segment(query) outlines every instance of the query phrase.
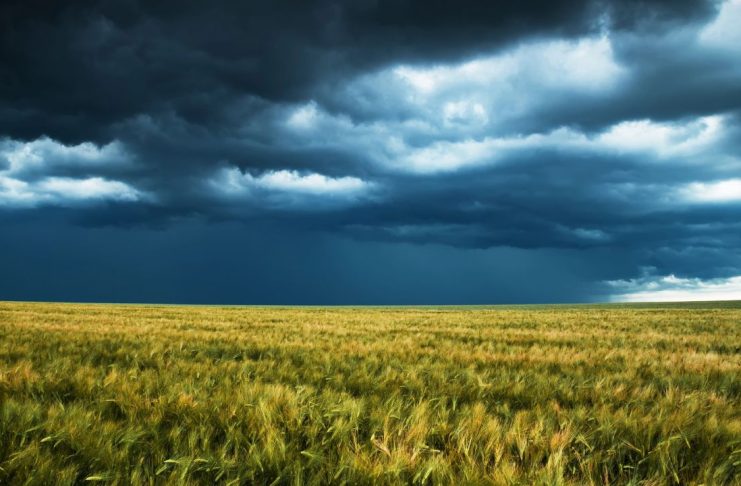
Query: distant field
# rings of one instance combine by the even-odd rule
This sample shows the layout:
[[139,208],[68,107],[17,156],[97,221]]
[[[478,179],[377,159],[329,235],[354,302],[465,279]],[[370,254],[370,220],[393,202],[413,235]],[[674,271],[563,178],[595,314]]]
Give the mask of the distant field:
[[741,484],[741,304],[438,308],[273,308],[0,303],[0,484],[76,484],[98,481],[113,484],[601,484]]

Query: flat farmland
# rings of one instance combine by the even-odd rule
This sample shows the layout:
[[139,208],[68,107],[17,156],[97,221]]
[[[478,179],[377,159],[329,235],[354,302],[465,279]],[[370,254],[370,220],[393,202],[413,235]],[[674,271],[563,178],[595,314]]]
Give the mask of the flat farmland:
[[0,484],[546,484],[708,484],[741,484],[741,303],[644,305],[485,307],[224,307],[29,303],[0,302]]

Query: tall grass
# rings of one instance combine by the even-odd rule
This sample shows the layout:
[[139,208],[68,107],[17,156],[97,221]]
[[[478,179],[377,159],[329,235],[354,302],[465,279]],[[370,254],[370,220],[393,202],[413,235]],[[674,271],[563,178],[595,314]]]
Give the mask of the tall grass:
[[458,308],[236,308],[0,303],[0,484],[329,484],[648,484],[741,484],[741,306]]

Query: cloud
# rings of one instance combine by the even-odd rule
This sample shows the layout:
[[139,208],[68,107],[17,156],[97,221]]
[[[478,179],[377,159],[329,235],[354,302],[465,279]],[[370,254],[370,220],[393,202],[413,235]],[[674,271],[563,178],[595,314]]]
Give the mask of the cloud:
[[708,183],[700,182],[691,183],[681,188],[680,193],[684,198],[692,202],[703,203],[716,203],[741,202],[741,179],[737,178]]
[[[68,146],[45,137],[29,142],[24,142],[7,139],[0,141],[0,160],[6,161],[0,172],[0,206],[24,208],[51,205],[78,205],[82,203],[106,200],[131,202],[145,199],[143,193],[126,183],[90,174],[96,174],[129,165],[130,159],[119,142],[112,142],[100,147],[92,143],[85,143]],[[75,178],[63,174],[76,174]]]
[[91,202],[105,200],[131,202],[143,199],[143,195],[138,191],[129,185],[119,181],[108,180],[98,177],[78,179],[55,177],[44,178],[38,181],[28,182],[0,175],[0,207],[34,207],[42,205],[55,205],[66,206],[75,205],[82,202]]
[[703,280],[699,278],[680,278],[672,274],[661,277],[647,277],[625,280],[616,280],[607,282],[616,293],[611,297],[614,302],[670,302],[693,301],[741,300],[741,276]]
[[5,138],[0,141],[0,161],[6,162],[3,171],[6,175],[20,176],[35,173],[48,174],[58,170],[74,168],[93,169],[124,165],[130,163],[129,156],[125,152],[120,142],[114,141],[101,146],[88,142],[72,145],[65,145],[47,137],[43,136],[35,140],[27,142]]
[[722,116],[716,115],[670,123],[664,122],[655,122],[649,119],[623,121],[610,127],[598,137],[597,141],[606,147],[619,151],[631,151],[655,153],[659,157],[666,159],[686,155],[695,155],[707,151],[722,135],[724,127],[724,121]]
[[355,177],[348,176],[335,178],[316,173],[302,174],[296,171],[282,170],[268,171],[256,176],[249,173],[243,173],[236,167],[222,169],[208,181],[208,185],[217,197],[245,198],[259,206],[264,204],[271,207],[288,209],[306,205],[302,209],[318,209],[356,203],[367,195],[374,188],[374,184]]
[[[400,170],[425,174],[452,171],[519,158],[519,154],[530,151],[550,151],[617,156],[634,153],[648,157],[647,161],[670,161],[676,163],[680,158],[685,159],[714,150],[715,144],[726,132],[721,115],[668,123],[660,123],[647,120],[631,120],[607,127],[604,131],[590,135],[571,128],[562,127],[546,133],[501,137],[486,137],[474,139],[434,141],[427,145],[409,147],[401,138],[389,147],[391,155],[384,155],[385,160],[379,161]],[[703,158],[703,164],[709,162]]]
[[227,169],[224,175],[228,182],[224,185],[231,190],[238,191],[255,187],[270,190],[322,195],[332,195],[356,193],[367,189],[368,183],[356,177],[349,177],[333,178],[314,173],[302,175],[295,171],[280,170],[266,172],[256,177],[249,174],[242,174],[237,168]]
[[[538,39],[557,39],[553,49],[573,60],[563,72],[566,78],[577,72],[589,84],[595,75],[599,85],[605,66],[592,56],[589,46],[571,45],[570,39],[596,35],[604,31],[671,31],[681,24],[706,22],[716,11],[715,2],[694,0],[625,2],[612,0],[576,0],[564,3],[535,0],[517,2],[466,0],[459,4],[431,4],[425,1],[352,3],[323,0],[292,3],[289,8],[281,2],[258,3],[221,0],[209,5],[166,1],[155,6],[136,0],[122,3],[34,4],[14,0],[3,2],[0,12],[3,34],[0,64],[4,80],[0,113],[0,132],[15,138],[32,139],[44,134],[66,143],[110,140],[120,122],[144,114],[157,117],[171,112],[192,123],[219,129],[232,122],[230,107],[249,96],[276,102],[306,102],[324,85],[343,84],[358,75],[391,66],[453,63]],[[594,62],[595,70],[587,69],[588,62]]]
[[583,38],[571,41],[559,40],[536,41],[524,44],[495,56],[483,57],[453,66],[418,67],[403,65],[393,68],[392,73],[407,82],[416,96],[426,97],[453,92],[476,90],[480,94],[486,89],[506,87],[521,83],[528,85],[538,84],[539,89],[590,90],[608,89],[616,85],[624,71],[614,58],[609,37]]
[[730,0],[723,3],[716,19],[703,28],[700,34],[700,42],[704,45],[711,47],[738,53],[741,52],[741,32],[738,27],[741,23],[741,0]]
[[289,127],[300,130],[306,130],[312,128],[317,120],[318,112],[316,103],[311,102],[298,108],[290,115],[286,122]]
[[399,64],[359,76],[340,86],[328,86],[332,90],[320,95],[321,102],[333,109],[345,112],[354,120],[377,120],[390,115],[428,125],[431,130],[448,131],[456,128],[473,130],[477,133],[496,131],[508,132],[508,125],[555,98],[576,97],[588,99],[607,95],[617,88],[629,72],[614,59],[611,42],[607,35],[566,40],[533,40],[487,55],[481,55],[463,62],[439,64]]

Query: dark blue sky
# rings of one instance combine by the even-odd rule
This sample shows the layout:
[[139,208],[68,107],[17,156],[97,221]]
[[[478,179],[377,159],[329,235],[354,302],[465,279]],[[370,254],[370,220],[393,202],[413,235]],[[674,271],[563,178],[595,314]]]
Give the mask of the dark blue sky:
[[9,1],[0,5],[0,299],[257,304],[460,304],[741,298],[741,28],[741,2],[572,0],[564,2],[385,2],[147,2],[116,0],[54,3]]

